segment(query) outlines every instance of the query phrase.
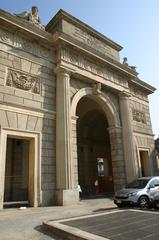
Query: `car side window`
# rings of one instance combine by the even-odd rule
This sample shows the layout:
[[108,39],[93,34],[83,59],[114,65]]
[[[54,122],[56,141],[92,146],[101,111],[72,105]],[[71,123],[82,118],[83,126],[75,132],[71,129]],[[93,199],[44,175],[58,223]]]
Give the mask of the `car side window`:
[[158,186],[159,186],[159,179],[154,179],[150,182],[149,187],[152,188]]

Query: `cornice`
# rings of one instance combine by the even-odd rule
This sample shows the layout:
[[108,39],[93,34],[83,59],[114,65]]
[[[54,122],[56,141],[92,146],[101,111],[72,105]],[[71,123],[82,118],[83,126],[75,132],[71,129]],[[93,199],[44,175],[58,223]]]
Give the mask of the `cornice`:
[[138,78],[137,77],[134,81],[132,78],[131,82],[134,83],[134,84],[139,86],[140,87],[144,88],[145,90],[146,91],[150,94],[155,92],[156,90],[156,88],[145,82]]
[[155,134],[151,133],[144,132],[140,131],[133,130],[133,132],[135,136],[139,136],[144,137],[142,136],[147,137],[153,137],[154,139]]
[[56,115],[56,112],[51,110],[42,109],[26,106],[22,104],[18,103],[17,104],[9,102],[0,101],[0,110],[11,111],[27,114],[34,115],[34,116],[38,116],[40,115],[42,117],[49,116],[49,118],[54,118],[54,115]]

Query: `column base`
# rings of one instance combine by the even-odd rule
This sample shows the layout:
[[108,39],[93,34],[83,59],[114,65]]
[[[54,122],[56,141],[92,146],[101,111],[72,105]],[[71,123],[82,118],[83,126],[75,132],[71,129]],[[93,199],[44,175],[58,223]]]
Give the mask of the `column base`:
[[78,189],[71,189],[65,190],[61,189],[63,190],[59,189],[61,190],[56,190],[56,204],[59,206],[65,206],[77,204],[79,201],[79,193]]
[[0,210],[3,209],[3,201],[0,201]]

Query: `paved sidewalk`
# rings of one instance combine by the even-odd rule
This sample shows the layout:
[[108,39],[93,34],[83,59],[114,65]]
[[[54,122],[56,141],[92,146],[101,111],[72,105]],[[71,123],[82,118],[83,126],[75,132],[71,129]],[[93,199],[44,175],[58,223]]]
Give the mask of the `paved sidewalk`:
[[107,198],[101,198],[97,199],[93,199],[85,200],[80,201],[78,205],[63,207],[29,208],[23,210],[17,209],[5,209],[0,211],[0,240],[58,240],[62,240],[65,238],[60,238],[53,235],[42,228],[42,223],[46,221],[51,220],[64,219],[72,217],[87,215],[104,212],[110,209],[114,209],[116,207],[111,199]]

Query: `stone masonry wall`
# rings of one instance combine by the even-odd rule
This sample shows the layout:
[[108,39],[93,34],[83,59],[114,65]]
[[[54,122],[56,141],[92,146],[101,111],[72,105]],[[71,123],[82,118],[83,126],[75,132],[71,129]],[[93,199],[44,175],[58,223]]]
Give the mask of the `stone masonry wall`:
[[136,132],[138,132],[146,134],[152,134],[152,128],[150,116],[149,107],[147,102],[141,102],[138,100],[131,100],[130,103],[131,110],[132,116],[132,122],[133,130]]
[[134,89],[131,85],[130,88],[132,96],[130,100],[131,116],[132,124],[134,133],[134,137],[136,149],[137,152],[140,149],[149,151],[149,156],[151,163],[153,174],[155,174],[156,164],[154,156],[154,141],[150,116],[149,105],[148,98],[146,94],[139,89]]
[[[5,30],[0,31],[0,104],[0,124],[2,128],[4,127],[8,129],[17,130],[27,132],[40,133],[40,157],[39,162],[41,162],[41,195],[42,197],[40,205],[46,205],[53,204],[54,200],[55,176],[55,115],[56,107],[55,96],[56,86],[55,77],[53,72],[55,56],[54,51],[50,48],[46,49],[49,53],[48,58],[44,57],[44,54],[39,56],[39,52],[31,51],[31,42],[30,38],[18,36],[19,42],[28,42],[28,49],[18,48],[22,45],[14,45],[13,38],[15,39],[15,35],[10,32],[5,32]],[[38,49],[45,51],[40,45],[41,44],[36,43]]]
[[133,86],[134,85],[129,85],[130,91],[130,92],[132,96],[130,99],[130,106],[131,110],[132,124],[134,132],[138,132],[146,134],[152,134],[152,128],[149,109],[149,104],[148,100],[147,93],[143,91],[143,90]]

